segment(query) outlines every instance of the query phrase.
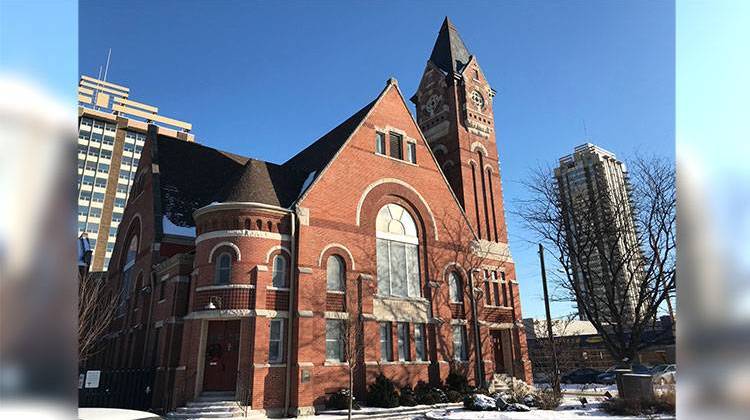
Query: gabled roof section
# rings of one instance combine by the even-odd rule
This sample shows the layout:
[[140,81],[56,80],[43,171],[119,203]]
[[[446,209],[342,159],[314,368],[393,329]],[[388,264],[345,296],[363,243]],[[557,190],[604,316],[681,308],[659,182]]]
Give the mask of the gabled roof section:
[[460,73],[469,61],[471,55],[466,47],[457,30],[450,21],[448,17],[446,17],[441,27],[429,60],[446,73]]
[[155,163],[159,164],[161,208],[163,214],[177,227],[191,227],[195,225],[192,214],[195,210],[215,202],[254,202],[289,208],[329,163],[369,112],[376,101],[372,101],[352,116],[283,164],[279,165],[230,153],[191,142],[186,142],[159,135]]
[[377,98],[362,108],[349,118],[285,162],[282,166],[285,170],[305,174],[303,184],[298,192],[300,194],[316,179],[345,143],[368,114],[377,101]]

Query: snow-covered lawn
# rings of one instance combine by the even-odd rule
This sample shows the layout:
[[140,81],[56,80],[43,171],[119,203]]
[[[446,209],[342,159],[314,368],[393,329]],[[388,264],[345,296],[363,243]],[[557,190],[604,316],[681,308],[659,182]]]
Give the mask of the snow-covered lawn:
[[[613,420],[617,419],[626,420],[630,420],[637,419],[637,417],[617,416],[613,416],[609,415],[598,408],[598,403],[603,399],[596,397],[586,397],[589,404],[585,407],[575,398],[565,398],[562,405],[556,410],[547,410],[533,409],[528,412],[513,412],[491,411],[481,412],[471,411],[463,409],[433,410],[426,414],[427,419],[440,420],[485,420],[489,419],[496,420],[504,419],[515,420],[568,419],[594,419]],[[655,417],[661,419],[672,419],[675,417],[666,415]]]
[[[615,384],[610,385],[594,383],[588,384],[562,384],[560,385],[562,393],[573,394],[593,394],[604,395],[605,392],[609,392],[613,396],[617,396],[617,385]],[[550,388],[551,385],[544,383],[538,383],[534,385],[537,389]]]

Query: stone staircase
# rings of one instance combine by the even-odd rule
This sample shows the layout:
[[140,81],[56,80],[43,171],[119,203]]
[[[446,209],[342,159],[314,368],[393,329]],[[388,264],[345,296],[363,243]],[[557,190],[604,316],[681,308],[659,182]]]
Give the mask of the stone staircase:
[[173,411],[167,414],[166,419],[190,419],[195,420],[199,419],[226,418],[263,419],[267,418],[261,413],[248,408],[246,417],[244,408],[236,400],[233,392],[204,392],[196,400],[188,402],[185,407],[180,407]]
[[493,374],[493,380],[491,384],[491,391],[496,392],[500,392],[509,391],[510,389],[512,378],[510,375],[502,373],[502,374]]

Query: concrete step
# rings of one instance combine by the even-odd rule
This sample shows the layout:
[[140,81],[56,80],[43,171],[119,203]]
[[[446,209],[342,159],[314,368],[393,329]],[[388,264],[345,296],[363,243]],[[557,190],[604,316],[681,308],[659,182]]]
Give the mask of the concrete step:
[[235,401],[234,395],[230,396],[220,396],[222,395],[208,396],[202,395],[195,399],[196,402],[220,402]]
[[186,404],[187,407],[194,407],[198,408],[203,407],[239,407],[238,402],[234,401],[202,401],[194,400],[196,401],[191,401]]
[[237,405],[233,406],[198,406],[200,407],[190,406],[180,407],[175,410],[176,413],[193,413],[216,412],[229,412],[227,413],[236,412],[241,412],[241,409]]
[[218,413],[214,412],[194,413],[182,413],[172,412],[167,415],[167,419],[192,419],[215,418],[233,418],[242,417],[242,413],[237,414],[233,413]]

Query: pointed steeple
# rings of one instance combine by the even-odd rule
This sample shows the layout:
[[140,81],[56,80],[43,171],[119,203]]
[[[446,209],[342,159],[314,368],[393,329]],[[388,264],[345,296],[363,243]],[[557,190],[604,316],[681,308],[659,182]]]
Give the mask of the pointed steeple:
[[449,73],[454,72],[460,72],[470,59],[471,55],[466,47],[457,30],[453,25],[447,15],[441,27],[430,57],[430,60],[442,70]]

